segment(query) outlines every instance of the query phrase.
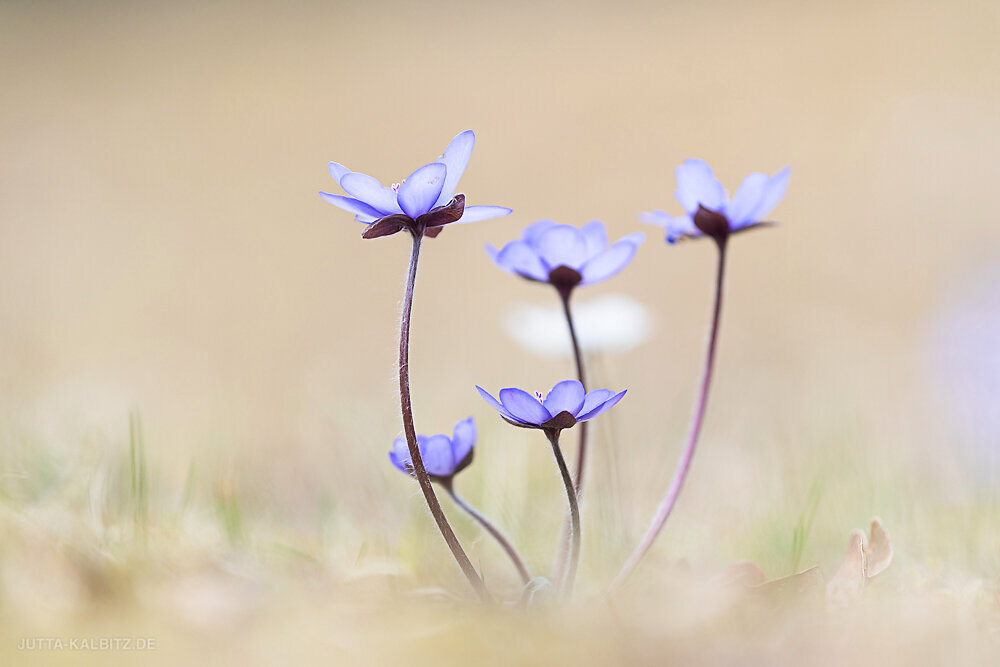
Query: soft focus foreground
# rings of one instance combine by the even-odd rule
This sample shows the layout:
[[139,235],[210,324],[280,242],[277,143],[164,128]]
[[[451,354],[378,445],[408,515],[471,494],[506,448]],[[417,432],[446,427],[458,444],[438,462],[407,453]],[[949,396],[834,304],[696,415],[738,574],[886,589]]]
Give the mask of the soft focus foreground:
[[[148,663],[324,660],[346,664],[563,662],[772,661],[775,650],[817,665],[864,655],[883,664],[995,661],[998,652],[1000,378],[1000,233],[995,185],[1000,179],[999,11],[990,3],[775,3],[521,4],[506,7],[350,5],[271,9],[260,6],[52,6],[6,3],[0,9],[0,427],[0,662],[93,663],[138,656],[117,652],[17,649],[24,637],[153,637],[157,648],[137,657]],[[388,463],[387,453],[400,429],[393,368],[399,297],[409,247],[401,237],[361,242],[361,226],[314,194],[331,187],[326,162],[400,178],[466,127],[480,138],[462,188],[478,202],[510,205],[511,217],[447,230],[426,244],[414,309],[411,373],[417,430],[437,434],[472,414],[480,425],[476,461],[455,484],[520,546],[533,573],[549,573],[566,505],[543,437],[504,425],[479,398],[473,385],[547,388],[571,373],[572,360],[523,348],[504,333],[508,309],[520,302],[556,307],[550,291],[500,273],[482,247],[506,243],[535,218],[606,221],[612,239],[640,229],[650,236],[627,271],[579,297],[627,294],[650,311],[649,338],[635,348],[590,352],[591,385],[629,388],[628,398],[594,428],[584,518],[584,548],[576,604],[528,610],[478,609],[411,483]],[[783,226],[734,239],[714,394],[692,475],[660,540],[619,598],[607,605],[599,596],[639,537],[675,468],[697,378],[713,267],[708,245],[669,247],[635,220],[637,212],[673,206],[671,168],[687,157],[704,157],[730,185],[749,171],[794,166],[793,184],[777,215]],[[830,579],[844,558],[850,533],[878,515],[893,536],[895,561],[854,600],[828,606],[820,588],[773,599],[724,582],[730,565],[752,559],[770,580],[818,565]],[[517,598],[520,583],[498,547],[442,498],[470,555],[498,596]]]

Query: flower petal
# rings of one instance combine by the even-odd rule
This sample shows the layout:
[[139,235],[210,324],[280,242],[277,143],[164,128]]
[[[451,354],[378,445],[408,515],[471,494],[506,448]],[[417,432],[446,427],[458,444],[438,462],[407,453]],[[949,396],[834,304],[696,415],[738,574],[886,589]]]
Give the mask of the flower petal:
[[539,424],[549,420],[552,416],[539,401],[536,397],[518,388],[504,388],[499,393],[499,398],[505,408],[513,415],[515,419],[524,423]]
[[475,445],[477,435],[475,422],[471,416],[470,417],[457,423],[453,431],[452,444],[453,452],[456,463],[462,462]]
[[721,183],[715,176],[710,166],[702,160],[696,159],[689,159],[674,169],[677,182],[677,189],[674,194],[677,200],[687,213],[692,214],[697,210],[699,205],[715,210],[721,209],[724,205],[726,200],[725,191]]
[[580,270],[583,280],[583,284],[591,284],[602,281],[613,276],[622,270],[633,258],[639,246],[645,239],[645,235],[637,232],[617,241],[609,248],[587,262]]
[[537,241],[541,234],[558,224],[556,221],[548,219],[541,219],[529,225],[523,229],[521,238],[526,242],[533,247],[536,245]]
[[449,476],[454,472],[457,462],[453,453],[451,440],[445,435],[439,434],[428,437],[420,446],[421,454],[425,468],[430,475],[441,476]]
[[601,388],[593,390],[587,393],[583,407],[579,410],[577,414],[584,414],[594,409],[615,394],[610,390]]
[[755,172],[745,177],[732,199],[725,207],[725,214],[733,228],[750,221],[761,200],[765,188],[770,178],[765,173]]
[[627,390],[625,390],[617,394],[603,402],[588,412],[586,412],[577,417],[578,421],[586,421],[595,417],[605,412],[618,403],[625,394]]
[[504,416],[511,419],[517,420],[517,418],[512,414],[495,398],[481,387],[476,384],[476,388],[484,399],[490,405]]
[[557,415],[561,412],[566,411],[573,415],[577,414],[583,406],[585,398],[584,386],[578,380],[565,380],[556,384],[546,397],[544,401],[544,408],[552,415]]
[[599,220],[593,220],[583,225],[580,230],[584,240],[586,252],[586,257],[589,259],[594,257],[608,247],[608,240],[604,224]]
[[368,175],[356,172],[351,172],[343,176],[340,182],[341,187],[351,196],[366,203],[381,213],[377,217],[392,214],[403,213],[396,201],[396,192],[391,188],[383,186],[378,180]]
[[763,190],[758,204],[747,223],[760,221],[765,217],[778,205],[785,194],[790,177],[790,167],[785,167],[770,178]]
[[458,184],[468,165],[475,142],[475,136],[473,130],[467,130],[456,135],[445,149],[442,156],[436,161],[445,165],[447,172],[443,187],[434,206],[444,205],[454,197]]
[[455,224],[460,224],[478,222],[489,219],[506,216],[512,214],[512,209],[504,207],[492,205],[474,205],[470,206],[466,206],[462,217]]
[[543,282],[548,280],[548,271],[539,258],[535,250],[525,242],[520,240],[508,242],[493,258],[496,264],[509,272]]
[[393,446],[393,450],[389,452],[389,458],[393,465],[403,472],[409,473],[412,466],[411,459],[406,441],[404,438],[399,437],[394,440]]
[[586,259],[586,245],[580,230],[570,225],[559,224],[549,228],[540,234],[535,244],[538,254],[547,268],[551,269],[563,265],[575,269],[579,269]]
[[340,164],[335,162],[330,162],[328,165],[329,172],[332,178],[339,184],[341,180],[346,174],[351,173],[351,170]]
[[375,218],[382,218],[384,214],[368,204],[362,201],[348,197],[319,191],[319,195],[326,201],[341,209],[359,216]]
[[436,162],[422,166],[409,175],[399,187],[395,196],[402,211],[414,219],[432,210],[441,193],[448,168],[444,164]]

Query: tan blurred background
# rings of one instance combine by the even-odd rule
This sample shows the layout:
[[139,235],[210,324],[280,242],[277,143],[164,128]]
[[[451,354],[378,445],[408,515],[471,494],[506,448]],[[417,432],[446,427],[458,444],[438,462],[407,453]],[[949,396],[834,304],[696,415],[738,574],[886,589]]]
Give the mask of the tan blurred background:
[[[512,217],[451,229],[427,245],[417,287],[412,372],[418,431],[442,432],[470,413],[481,423],[483,468],[470,470],[470,493],[514,524],[524,508],[503,506],[531,462],[543,484],[551,482],[545,451],[526,434],[501,428],[472,385],[546,388],[571,374],[570,360],[536,358],[502,334],[501,315],[512,300],[549,304],[554,295],[493,268],[481,246],[510,240],[537,217],[575,223],[602,218],[613,237],[641,229],[635,215],[657,207],[675,211],[672,167],[689,156],[707,159],[732,191],[747,172],[793,166],[788,196],[774,214],[781,228],[742,236],[733,243],[718,379],[702,451],[682,506],[694,522],[705,505],[730,517],[715,528],[728,534],[753,505],[783,492],[801,500],[816,479],[787,472],[836,464],[866,481],[838,491],[837,478],[824,480],[829,504],[852,495],[858,513],[829,528],[832,544],[873,513],[908,517],[927,480],[941,481],[944,496],[975,481],[976,457],[1000,440],[990,421],[968,430],[967,394],[943,395],[958,379],[942,380],[940,339],[962,348],[963,333],[940,337],[941,315],[986,281],[1000,286],[1000,160],[1000,6],[991,2],[527,2],[475,3],[94,3],[0,4],[0,407],[9,425],[41,432],[70,452],[94,432],[125,440],[130,408],[142,411],[149,454],[170,489],[179,489],[192,461],[222,459],[261,485],[261,497],[296,518],[323,499],[362,512],[375,493],[420,504],[384,456],[399,427],[394,378],[398,311],[409,244],[401,237],[362,242],[361,225],[317,197],[316,190],[338,191],[325,169],[331,159],[393,183],[436,156],[459,130],[474,129],[479,140],[460,189],[472,203],[509,205]],[[594,484],[616,502],[605,519],[631,543],[673,470],[701,355],[713,257],[706,243],[668,247],[650,226],[647,242],[626,272],[580,297],[624,291],[650,307],[654,323],[651,339],[638,349],[593,360],[596,381],[631,392],[599,429]],[[901,466],[914,470],[914,488],[880,493],[872,480]],[[383,517],[366,530],[394,535],[404,518],[382,503]]]

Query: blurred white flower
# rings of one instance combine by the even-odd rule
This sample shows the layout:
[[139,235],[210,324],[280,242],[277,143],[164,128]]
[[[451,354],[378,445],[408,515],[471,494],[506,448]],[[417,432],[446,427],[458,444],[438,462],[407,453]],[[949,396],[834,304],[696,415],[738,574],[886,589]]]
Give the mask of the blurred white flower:
[[[647,340],[651,327],[651,319],[647,307],[628,296],[620,294],[608,294],[586,301],[581,301],[572,305],[575,326],[581,347],[588,352],[624,351],[637,346]],[[504,330],[513,340],[527,349],[542,356],[555,357],[572,357],[572,350],[569,332],[563,310],[556,299],[550,307],[524,303],[515,303],[506,312],[503,319]]]

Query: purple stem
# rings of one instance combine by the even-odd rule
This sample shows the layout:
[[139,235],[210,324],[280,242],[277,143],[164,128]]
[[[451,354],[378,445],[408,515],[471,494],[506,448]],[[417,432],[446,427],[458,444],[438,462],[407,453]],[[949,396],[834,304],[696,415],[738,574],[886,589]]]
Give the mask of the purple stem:
[[[583,358],[577,336],[570,306],[571,290],[558,290],[560,295],[566,320],[571,338],[577,373],[577,378],[586,392],[586,383]],[[584,422],[579,425],[580,429],[579,443],[576,461],[574,483],[578,501],[582,494],[586,462],[588,422]],[[554,576],[557,581],[563,577],[568,553],[571,530],[569,517],[563,527],[560,543],[554,570]]]
[[577,494],[569,471],[559,445],[560,430],[545,430],[546,435],[550,442],[567,494],[571,527],[570,540],[570,557],[568,567],[560,589],[567,598],[571,593],[577,569],[580,552],[580,519]]
[[502,533],[482,514],[454,491],[452,479],[440,483],[449,494],[455,503],[483,527],[500,545],[510,558],[524,583],[528,584],[532,578],[518,552]]
[[431,513],[452,553],[468,580],[481,599],[488,599],[489,595],[482,580],[459,542],[443,511],[423,462],[417,441],[413,418],[410,392],[408,363],[411,313],[416,275],[422,237],[422,232],[412,233],[412,249],[402,311],[399,359],[399,380],[402,417],[404,432],[412,462],[414,473]]
[[719,237],[715,239],[718,249],[718,261],[714,300],[714,307],[710,329],[705,361],[698,397],[687,440],[676,474],[651,523],[640,543],[633,552],[609,587],[608,595],[612,594],[622,587],[652,545],[669,516],[677,500],[690,467],[706,411],[715,357],[722,302],[725,264],[726,237]]

